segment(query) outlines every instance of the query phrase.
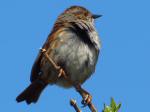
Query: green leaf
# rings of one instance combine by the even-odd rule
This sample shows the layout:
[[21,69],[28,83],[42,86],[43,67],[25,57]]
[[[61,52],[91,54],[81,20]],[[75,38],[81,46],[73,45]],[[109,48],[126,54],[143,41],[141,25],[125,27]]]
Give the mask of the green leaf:
[[111,98],[111,101],[110,106],[106,106],[106,104],[104,104],[104,108],[102,112],[118,112],[119,108],[120,110],[121,104],[121,103],[118,104],[118,106],[113,98]]
[[117,106],[113,98],[111,98],[111,102],[110,107],[111,107],[113,112],[115,112]]
[[122,103],[118,104],[117,108],[117,112],[120,108],[121,106],[121,104]]

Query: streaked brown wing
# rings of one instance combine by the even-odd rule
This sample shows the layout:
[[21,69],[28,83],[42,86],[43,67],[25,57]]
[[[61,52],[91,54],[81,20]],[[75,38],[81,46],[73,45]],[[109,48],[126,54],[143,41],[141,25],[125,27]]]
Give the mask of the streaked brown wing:
[[[41,63],[42,57],[43,57],[41,52],[40,51],[32,67],[30,79],[31,83],[32,82],[38,78],[41,72],[40,68],[41,70]],[[57,38],[57,35],[61,32],[63,32],[61,31],[65,29],[61,28],[63,29],[60,28],[59,30],[54,29],[56,30],[50,34],[47,39],[45,43],[42,48],[46,49],[47,51],[49,47],[51,42],[56,39],[54,38]]]
[[31,83],[32,82],[38,78],[40,74],[38,73],[42,72],[40,70],[40,66],[42,55],[40,52],[36,59],[32,67],[30,79]]

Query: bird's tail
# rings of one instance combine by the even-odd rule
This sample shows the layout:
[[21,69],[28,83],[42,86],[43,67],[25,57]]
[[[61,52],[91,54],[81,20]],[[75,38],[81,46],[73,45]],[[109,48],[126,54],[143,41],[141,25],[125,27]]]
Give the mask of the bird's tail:
[[40,80],[36,80],[32,82],[18,97],[17,95],[16,101],[19,102],[26,101],[27,104],[29,104],[33,102],[34,103],[36,103],[41,93],[48,84],[45,83]]

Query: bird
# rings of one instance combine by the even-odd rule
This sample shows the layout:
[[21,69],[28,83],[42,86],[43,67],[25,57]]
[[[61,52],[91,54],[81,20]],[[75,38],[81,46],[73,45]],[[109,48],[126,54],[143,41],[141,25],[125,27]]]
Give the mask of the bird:
[[[101,42],[99,36],[95,27],[95,20],[103,15],[100,15],[92,14],[89,10],[82,6],[72,6],[68,8],[65,11],[59,15],[47,39],[43,45],[42,48],[42,53],[40,50],[32,67],[30,79],[31,82],[29,86],[21,93],[17,96],[16,101],[19,102],[26,101],[27,104],[36,103],[38,100],[43,90],[49,85],[56,85],[60,87],[67,88],[75,87],[75,89],[83,96],[83,100],[87,105],[91,100],[92,98],[90,94],[80,86],[87,80],[88,79],[89,79],[94,72],[95,71],[101,47]],[[63,75],[64,71],[67,77],[66,79]]]

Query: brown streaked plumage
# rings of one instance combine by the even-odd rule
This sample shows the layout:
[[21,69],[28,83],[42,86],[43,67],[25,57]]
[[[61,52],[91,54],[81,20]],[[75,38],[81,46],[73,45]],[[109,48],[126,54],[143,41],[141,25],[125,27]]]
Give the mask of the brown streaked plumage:
[[[82,7],[78,6],[72,6],[64,11],[58,18],[55,23],[52,31],[49,35],[45,43],[42,48],[45,49],[50,58],[52,58],[54,62],[58,65],[62,67],[62,68],[67,74],[69,78],[73,83],[74,84],[79,85],[85,82],[92,74],[94,72],[99,53],[100,45],[100,43],[99,38],[94,25],[94,19],[99,16],[93,15],[86,9]],[[58,76],[58,71],[56,71],[54,67],[47,61],[46,57],[43,56],[41,52],[39,52],[39,53],[32,68],[30,80],[31,80],[31,83],[28,88],[23,91],[16,99],[18,102],[25,101],[29,104],[33,102],[37,102],[38,99],[43,89],[49,84],[54,84],[67,88],[74,86],[66,81],[65,78],[62,77],[57,80],[56,80]]]

